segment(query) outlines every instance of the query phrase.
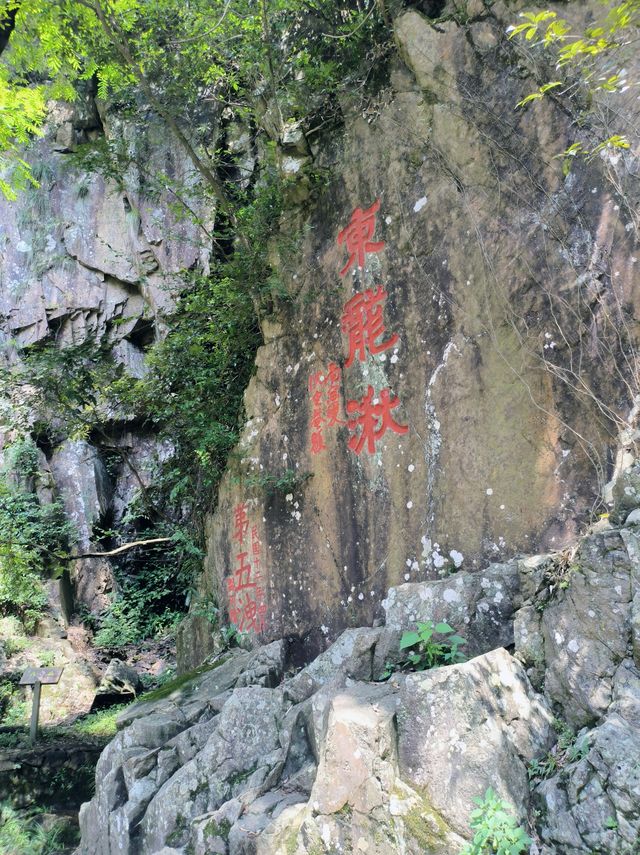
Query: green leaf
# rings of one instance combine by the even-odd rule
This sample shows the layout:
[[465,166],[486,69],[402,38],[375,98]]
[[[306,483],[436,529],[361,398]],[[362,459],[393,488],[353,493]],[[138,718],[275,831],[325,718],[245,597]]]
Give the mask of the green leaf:
[[420,642],[421,636],[416,632],[405,632],[402,637],[400,641],[400,650],[405,649],[411,647]]
[[441,622],[435,625],[435,632],[441,634],[451,633],[455,631],[447,622]]

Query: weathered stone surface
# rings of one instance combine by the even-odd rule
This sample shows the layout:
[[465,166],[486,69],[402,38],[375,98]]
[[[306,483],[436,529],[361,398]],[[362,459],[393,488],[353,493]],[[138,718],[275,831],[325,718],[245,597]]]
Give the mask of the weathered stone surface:
[[[524,816],[528,808],[525,761],[541,754],[549,744],[549,713],[542,699],[534,694],[520,665],[503,648],[459,665],[419,674],[398,676],[386,683],[371,683],[374,649],[381,630],[349,630],[314,662],[285,682],[286,647],[282,641],[249,653],[237,650],[226,663],[191,680],[165,699],[137,705],[120,717],[121,731],[105,751],[98,763],[96,796],[81,811],[82,842],[77,855],[153,854],[168,846],[187,852],[233,855],[312,855],[330,852],[421,855],[457,855],[469,834],[466,822],[473,798],[491,783]],[[264,688],[265,679],[282,684]]]
[[502,797],[512,803],[521,819],[526,815],[529,793],[526,764],[551,744],[551,715],[541,698],[535,695],[520,665],[504,649],[498,649],[460,665],[407,676],[401,684],[401,699],[399,711],[399,762],[403,778],[411,785],[427,794],[429,801],[455,831],[465,835],[473,797],[491,787]]
[[[620,201],[605,177],[605,161],[576,162],[566,176],[556,156],[573,140],[571,124],[549,99],[523,112],[512,107],[539,84],[527,78],[505,32],[513,13],[494,4],[490,12],[477,8],[463,27],[452,20],[434,23],[414,7],[395,16],[394,31],[402,62],[395,60],[373,120],[343,97],[344,136],[333,140],[330,186],[295,215],[306,230],[295,257],[281,263],[280,276],[293,300],[262,324],[265,339],[245,399],[247,420],[232,471],[223,482],[217,508],[208,525],[208,558],[202,593],[226,600],[226,579],[235,571],[234,509],[244,501],[260,541],[267,610],[261,641],[295,634],[313,656],[346,627],[379,620],[381,595],[391,586],[427,581],[456,568],[471,572],[531,550],[558,549],[570,542],[594,503],[594,477],[588,449],[613,450],[619,426],[604,424],[593,396],[580,394],[558,378],[583,340],[580,363],[589,387],[627,418],[629,389],[616,383],[625,355],[611,353],[617,305],[635,312],[633,229],[616,209]],[[344,403],[387,388],[400,402],[393,416],[410,430],[404,435],[386,431],[371,453],[355,454],[347,445],[353,434],[345,424],[324,430],[325,451],[311,454],[309,377],[326,371],[331,361],[342,368],[340,419],[345,422]],[[385,331],[375,342],[399,336],[391,349],[347,366],[348,340],[340,327],[344,306],[355,293],[378,287],[388,292],[382,310]],[[367,255],[365,268],[339,275],[349,256],[336,238],[358,206],[364,209],[380,199],[373,240],[384,241],[384,249]],[[275,493],[259,487],[270,479],[284,479],[291,486]],[[312,144],[315,169],[325,164],[323,145]],[[626,188],[628,165],[619,162],[620,178]],[[630,98],[623,103],[637,117],[638,104]]]
[[92,526],[108,508],[111,500],[111,491],[108,477],[104,464],[100,459],[95,448],[83,440],[68,440],[55,449],[50,462],[51,470],[60,494],[67,515],[76,528],[78,548],[85,549],[91,545],[93,537]]
[[640,464],[636,463],[634,465],[623,471],[613,485],[613,498],[614,504],[611,513],[611,519],[622,522],[630,512],[640,508]]
[[610,704],[614,673],[626,655],[631,638],[631,563],[620,532],[610,530],[584,538],[575,559],[575,568],[570,574],[567,587],[544,608],[541,622],[546,662],[545,689],[550,698],[560,705],[567,720],[576,726],[591,724],[603,714]]
[[406,630],[415,628],[417,622],[429,620],[436,622],[446,621],[467,639],[465,654],[470,657],[498,647],[507,646],[513,644],[512,616],[519,604],[520,573],[518,563],[490,565],[487,569],[475,574],[460,572],[441,580],[419,583],[409,583],[390,589],[382,605],[385,610],[385,628],[392,630]]
[[[91,787],[92,771],[103,748],[99,741],[76,739],[59,740],[54,746],[41,743],[35,746],[0,750],[0,798],[18,808],[53,807],[62,810],[78,809],[86,795],[87,788]],[[23,855],[16,850],[10,855]]]
[[[104,519],[111,504],[113,488],[103,462],[98,455],[97,449],[83,440],[67,440],[54,450],[50,462],[52,476],[67,516],[73,524],[77,539],[75,548],[76,554],[95,550],[93,529],[94,525]],[[85,558],[72,561],[70,565],[70,573],[76,600],[94,612],[101,612],[109,603],[108,595],[115,587],[113,571],[108,561],[100,558]]]
[[100,709],[118,703],[125,703],[134,699],[143,689],[142,679],[136,670],[131,666],[117,659],[113,659],[109,664],[97,688],[92,707],[93,710]]
[[640,836],[640,674],[632,662],[626,660],[618,669],[614,678],[613,701],[602,723],[587,734],[585,756],[571,763],[559,774],[539,785],[537,792],[543,806],[541,836],[546,845],[541,850],[548,855],[579,855],[592,852],[632,853]]

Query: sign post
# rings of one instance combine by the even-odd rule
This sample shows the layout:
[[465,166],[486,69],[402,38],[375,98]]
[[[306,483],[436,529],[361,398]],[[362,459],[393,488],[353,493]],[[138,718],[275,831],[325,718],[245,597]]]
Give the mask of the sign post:
[[24,686],[31,685],[33,688],[32,709],[30,727],[30,743],[34,744],[37,738],[41,692],[42,685],[53,685],[58,683],[63,672],[63,668],[28,668],[24,673],[20,681],[19,685]]

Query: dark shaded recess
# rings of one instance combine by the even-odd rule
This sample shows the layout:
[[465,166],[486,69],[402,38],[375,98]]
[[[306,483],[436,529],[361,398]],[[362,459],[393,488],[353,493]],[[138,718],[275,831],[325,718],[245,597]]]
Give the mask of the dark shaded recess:
[[113,537],[112,531],[114,523],[114,510],[110,505],[106,510],[102,511],[92,526],[92,542],[103,551],[110,551],[120,544]]
[[[0,800],[7,801],[18,809],[36,806],[49,808],[57,812],[76,810],[94,794],[95,766],[105,743],[102,739],[61,738],[51,743],[39,742],[31,748],[3,749],[4,768],[0,770]],[[13,855],[24,855],[24,850],[2,850]],[[15,731],[26,735],[26,727]]]
[[32,438],[37,447],[42,451],[48,461],[49,461],[57,444],[52,437],[48,430],[45,429],[32,433]]
[[293,634],[285,637],[288,646],[287,651],[287,663],[290,668],[300,668],[304,667],[316,658],[327,649],[328,645],[325,637],[319,627],[314,627],[307,632],[301,635]]
[[73,585],[71,580],[69,571],[65,569],[59,579],[59,589],[60,603],[63,615],[66,621],[70,623],[74,609],[74,600]]
[[415,0],[415,2],[408,0],[405,4],[406,7],[415,9],[427,17],[433,19],[437,19],[443,14],[446,4],[446,0]]
[[130,703],[136,700],[136,696],[133,692],[115,691],[113,692],[96,694],[92,703],[89,713],[93,713],[100,710],[106,709],[110,707],[122,704]]
[[0,25],[0,54],[4,51],[9,41],[11,35],[15,26],[15,19],[18,11],[17,7],[8,11],[4,19]]
[[224,263],[230,259],[234,250],[235,233],[228,216],[225,212],[220,209],[216,211],[215,232],[212,249],[212,257],[219,262]]
[[124,338],[145,353],[154,343],[156,338],[156,331],[154,321],[151,319],[139,318],[131,332]]

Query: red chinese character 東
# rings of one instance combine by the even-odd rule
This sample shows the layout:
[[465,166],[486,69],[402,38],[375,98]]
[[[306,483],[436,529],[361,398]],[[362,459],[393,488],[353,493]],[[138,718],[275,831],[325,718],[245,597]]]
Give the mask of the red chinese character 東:
[[340,272],[340,276],[344,276],[357,260],[358,268],[363,268],[365,264],[365,257],[367,253],[379,252],[385,245],[384,241],[375,242],[371,240],[376,227],[375,215],[381,206],[378,198],[370,208],[365,211],[358,207],[354,210],[349,225],[339,233],[337,241],[339,245],[345,244],[350,255],[346,265]]
[[366,443],[368,453],[375,453],[375,443],[383,437],[388,428],[399,435],[408,433],[409,428],[405,425],[401,425],[395,421],[391,413],[400,403],[397,397],[392,397],[389,389],[383,389],[379,394],[379,400],[374,400],[374,389],[369,384],[367,392],[360,401],[356,400],[348,401],[346,405],[347,415],[358,415],[347,422],[349,431],[356,431],[360,426],[361,434],[350,437],[348,444],[349,448],[359,455]]
[[375,291],[371,289],[355,294],[344,306],[341,325],[342,331],[349,336],[349,355],[344,365],[349,368],[357,354],[359,361],[365,362],[367,350],[374,355],[382,352],[394,346],[398,340],[397,334],[393,334],[388,340],[376,343],[376,339],[385,334],[385,329],[382,316],[382,302],[387,298],[387,293],[382,287],[378,287]]
[[249,525],[249,522],[247,514],[247,507],[246,503],[239,503],[234,510],[234,540],[239,543],[242,544],[247,533]]

